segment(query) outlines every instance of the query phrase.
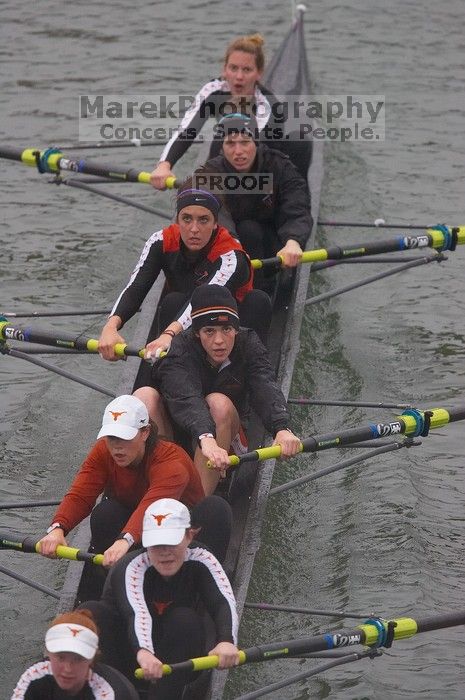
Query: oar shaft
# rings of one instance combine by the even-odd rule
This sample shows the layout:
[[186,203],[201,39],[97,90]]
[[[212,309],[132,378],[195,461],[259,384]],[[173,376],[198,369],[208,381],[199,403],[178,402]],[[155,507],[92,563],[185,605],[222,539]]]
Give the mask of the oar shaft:
[[[301,257],[301,263],[308,263],[332,260],[340,260],[392,252],[423,248],[427,247],[437,249],[442,249],[446,241],[446,235],[442,230],[428,229],[426,233],[414,236],[399,236],[389,239],[345,246],[333,246],[326,248],[304,251]],[[255,269],[272,266],[279,266],[282,262],[282,256],[261,260],[255,259],[250,262]],[[457,244],[465,244],[465,226],[454,228],[457,238]]]
[[[150,184],[151,173],[131,168],[125,168],[109,164],[99,163],[84,159],[73,159],[66,156],[57,149],[53,148],[42,151],[36,148],[21,149],[10,146],[1,146],[0,151],[0,157],[20,162],[31,167],[39,167],[40,172],[58,173],[62,171],[69,171],[125,182],[130,182]],[[176,177],[167,178],[165,184],[169,190],[177,186]]]
[[[171,664],[163,664],[163,675],[169,675],[174,672],[179,671],[198,671],[218,668],[219,657],[215,655],[193,658],[182,662]],[[244,651],[239,651],[239,666],[246,662],[246,657]],[[142,668],[135,669],[135,677],[141,679],[144,677]]]
[[417,630],[418,633],[427,632],[454,626],[465,624],[465,611],[452,612],[422,617],[416,620]]
[[[83,551],[77,548],[70,547],[65,545],[58,545],[55,553],[58,558],[76,561],[87,561],[100,566],[103,562],[103,554],[94,554],[90,552]],[[32,537],[28,537],[23,540],[22,547],[24,552],[30,552],[40,553],[40,548],[39,541]]]
[[93,315],[107,315],[111,312],[108,309],[104,310],[101,309],[97,310],[89,310],[67,311],[59,311],[55,312],[45,311],[17,312],[0,312],[0,315],[10,318],[25,318],[58,317],[78,316]]
[[70,372],[62,368],[49,363],[35,357],[31,357],[28,352],[22,352],[8,346],[4,348],[2,347],[2,343],[0,340],[0,348],[1,352],[10,357],[21,359],[35,365],[87,387],[92,389],[112,398],[116,397],[114,391],[112,391],[95,383],[77,376]]
[[430,227],[430,225],[395,224],[368,222],[335,221],[318,221],[318,226],[339,227],[371,228],[384,228],[412,230],[424,230]]
[[[419,633],[461,625],[465,624],[465,610],[416,619],[407,617],[398,618],[391,620],[369,620],[353,629],[344,629],[334,632],[330,632],[305,638],[274,642],[245,649],[240,651],[240,664],[258,662],[313,653],[362,644],[368,646],[385,646],[389,633],[394,641],[409,638]],[[164,675],[177,671],[197,671],[218,667],[218,656],[205,656],[170,665],[164,663],[163,670]],[[137,669],[135,673],[137,678],[143,678],[142,669]]]
[[30,580],[24,576],[5,567],[0,566],[0,572],[35,589],[52,597],[56,599],[60,599],[60,594],[56,591],[44,585]]
[[434,226],[434,224],[396,224],[381,222],[366,222],[334,221],[318,221],[318,226],[341,227],[370,228],[390,229],[411,230],[426,230]]
[[416,619],[405,617],[395,619],[391,621],[381,620],[376,624],[370,620],[356,628],[331,632],[304,639],[279,642],[254,647],[244,650],[247,663],[267,660],[271,658],[275,658],[296,656],[303,653],[311,653],[360,644],[370,646],[379,645],[382,627],[385,634],[391,626],[393,641],[409,638],[419,633],[465,624],[465,610]]
[[0,149],[0,157],[21,162],[26,165],[36,167],[38,159],[42,159],[48,171],[57,173],[63,170],[103,177],[123,181],[150,184],[150,173],[131,168],[127,169],[108,164],[98,163],[83,159],[78,160],[69,158],[60,152],[51,152],[48,156],[46,151],[35,148],[20,149],[9,146],[2,146]]
[[34,501],[24,502],[24,501],[4,503],[0,503],[0,510],[11,509],[31,508],[38,507],[42,507],[61,504],[61,500],[52,500]]
[[335,406],[360,407],[386,409],[408,409],[412,407],[411,404],[394,403],[384,402],[371,402],[357,401],[335,400],[322,400],[306,398],[288,398],[287,404],[306,405]]
[[283,605],[273,604],[261,602],[259,603],[245,602],[244,607],[247,608],[268,611],[280,611],[293,613],[306,614],[320,616],[331,617],[365,619],[367,618],[367,613],[363,614],[345,611],[332,611],[317,609],[313,609]]
[[[91,353],[98,353],[98,339],[93,339],[85,338],[68,333],[39,330],[28,327],[23,327],[12,325],[7,321],[0,321],[0,340],[12,340],[37,343],[53,347],[67,348],[79,350]],[[135,348],[131,347],[126,344],[119,343],[114,346],[115,354],[119,356],[133,356],[144,357],[144,349]]]
[[[417,428],[417,419],[411,415],[402,415],[395,418],[391,423],[380,423],[323,434],[318,434],[302,440],[300,452],[315,452],[359,442],[363,442],[400,434],[415,435]],[[453,422],[465,419],[465,407],[445,409],[439,408],[429,411],[429,428],[433,429],[441,427]],[[231,466],[235,466],[244,462],[262,461],[266,459],[279,458],[282,450],[278,444],[270,447],[258,449],[240,456],[233,455],[229,458]],[[426,412],[419,412],[423,419]]]
[[71,547],[59,545],[56,550],[56,557],[76,561],[87,561],[92,563],[96,565],[103,565],[103,554],[95,554]]
[[[39,539],[31,536],[25,537],[17,535],[11,535],[7,533],[0,533],[0,549],[10,549],[24,552],[25,553],[40,553]],[[56,551],[56,557],[76,561],[87,561],[100,566],[103,562],[103,554],[95,554],[71,547],[62,545],[58,545]]]

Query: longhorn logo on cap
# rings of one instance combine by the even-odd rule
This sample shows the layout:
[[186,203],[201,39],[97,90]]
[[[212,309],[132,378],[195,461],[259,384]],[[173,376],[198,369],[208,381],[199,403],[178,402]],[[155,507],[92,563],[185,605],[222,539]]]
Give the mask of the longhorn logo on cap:
[[111,410],[109,411],[113,417],[113,419],[115,422],[124,414],[128,412],[124,411],[118,412],[114,411],[111,411]]
[[172,513],[168,513],[166,514],[161,514],[155,515],[157,514],[152,514],[152,516],[155,520],[156,521],[158,526],[161,527],[163,520],[168,517]]

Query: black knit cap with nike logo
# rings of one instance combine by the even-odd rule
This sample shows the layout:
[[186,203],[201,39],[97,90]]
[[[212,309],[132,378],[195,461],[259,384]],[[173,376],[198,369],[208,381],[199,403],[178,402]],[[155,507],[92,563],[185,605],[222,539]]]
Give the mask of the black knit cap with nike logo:
[[216,221],[218,218],[218,214],[221,204],[217,197],[207,190],[195,189],[192,188],[186,189],[180,191],[176,198],[176,208],[177,214],[186,207],[194,205],[197,206],[201,206],[211,211]]
[[198,287],[194,290],[191,299],[191,311],[192,327],[195,332],[206,326],[225,325],[230,325],[239,330],[239,319],[237,303],[228,288],[224,286],[213,284],[206,284]]
[[237,113],[233,113],[224,116],[214,128],[214,140],[223,140],[228,136],[240,134],[244,134],[251,137],[257,143],[259,139],[259,129],[255,117]]

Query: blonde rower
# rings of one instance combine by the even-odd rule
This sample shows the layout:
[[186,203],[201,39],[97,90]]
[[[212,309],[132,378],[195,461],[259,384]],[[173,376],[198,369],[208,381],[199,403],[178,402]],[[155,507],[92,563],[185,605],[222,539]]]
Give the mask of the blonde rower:
[[[256,116],[261,141],[288,154],[302,175],[306,176],[311,155],[310,141],[297,142],[292,138],[282,140],[286,117],[286,111],[275,95],[260,82],[265,68],[265,60],[263,48],[264,40],[260,33],[237,38],[229,44],[225,53],[221,77],[209,81],[200,89],[191,107],[185,114],[179,126],[162,151],[159,161],[151,174],[151,183],[157,189],[165,189],[167,177],[174,176],[172,169],[198,135],[209,116],[219,120],[226,114],[237,112]],[[213,142],[210,157],[217,156],[222,144]]]

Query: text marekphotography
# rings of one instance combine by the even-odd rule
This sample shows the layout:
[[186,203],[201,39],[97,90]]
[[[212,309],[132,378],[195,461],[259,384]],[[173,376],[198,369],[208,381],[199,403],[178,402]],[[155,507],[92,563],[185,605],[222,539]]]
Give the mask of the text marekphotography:
[[225,115],[239,112],[254,117],[262,139],[273,141],[310,139],[345,142],[368,142],[385,140],[385,99],[383,95],[343,95],[287,96],[280,101],[255,104],[245,97],[234,100],[219,95],[202,98],[198,95],[101,95],[93,94],[79,96],[79,140],[87,142],[132,141],[168,141],[177,135],[187,140],[208,141],[221,136],[221,126],[200,130],[196,125],[212,118],[215,125]]

